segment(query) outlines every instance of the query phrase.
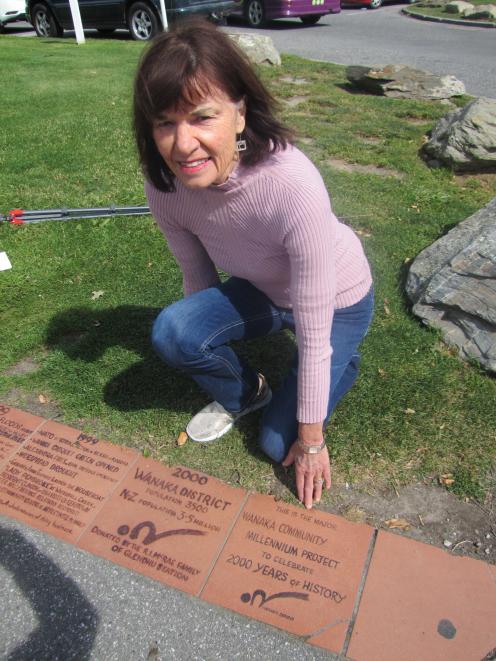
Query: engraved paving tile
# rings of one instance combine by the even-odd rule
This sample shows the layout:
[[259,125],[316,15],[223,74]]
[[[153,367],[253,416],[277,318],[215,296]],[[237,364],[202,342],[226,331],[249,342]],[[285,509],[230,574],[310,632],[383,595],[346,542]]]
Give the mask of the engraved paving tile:
[[96,554],[191,594],[198,594],[246,497],[245,490],[226,485],[214,478],[185,467],[166,467],[154,461],[141,459],[128,475],[82,537],[78,546]]
[[332,642],[327,647],[333,651],[341,650],[349,623],[373,531],[369,526],[351,523],[338,517],[318,511],[294,507],[265,496],[251,495],[219,559],[202,595],[205,600],[228,608],[299,635],[311,636],[326,628],[333,631],[328,635]]
[[496,657],[496,569],[478,560],[450,555],[443,550],[390,533],[380,531],[374,551],[347,656],[359,661],[415,661],[426,659],[433,661],[478,661]]
[[114,445],[97,439],[76,429],[52,421],[44,423],[6,464],[0,472],[0,511],[50,533],[67,541],[75,542],[138,456],[136,451]]
[[45,420],[42,418],[0,403],[0,466],[9,458],[13,455],[26,440]]

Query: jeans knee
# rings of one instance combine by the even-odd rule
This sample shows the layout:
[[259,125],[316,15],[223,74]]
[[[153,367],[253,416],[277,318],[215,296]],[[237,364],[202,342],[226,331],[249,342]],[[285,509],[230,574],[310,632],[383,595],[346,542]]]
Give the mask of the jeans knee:
[[153,325],[151,335],[151,342],[155,351],[168,365],[179,368],[187,362],[187,354],[191,352],[192,346],[191,340],[188,333],[188,325],[181,322],[179,316],[174,313],[171,306],[162,311],[156,319]]
[[286,445],[281,435],[269,428],[263,427],[260,434],[258,442],[261,450],[271,459],[276,463],[280,463],[285,459],[287,452]]

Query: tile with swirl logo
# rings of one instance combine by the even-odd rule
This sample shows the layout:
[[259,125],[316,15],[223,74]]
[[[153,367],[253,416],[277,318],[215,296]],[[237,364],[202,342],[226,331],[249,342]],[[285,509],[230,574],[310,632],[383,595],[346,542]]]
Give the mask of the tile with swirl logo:
[[374,529],[366,525],[351,523],[339,517],[316,510],[308,510],[277,502],[271,497],[252,494],[244,508],[201,596],[206,600],[302,636],[311,636],[328,629],[333,651],[340,652],[348,629]]
[[209,573],[246,497],[246,491],[231,487],[210,476],[182,466],[167,467],[155,461],[140,459],[104,507],[80,540],[80,547],[167,584],[192,594],[198,594]]

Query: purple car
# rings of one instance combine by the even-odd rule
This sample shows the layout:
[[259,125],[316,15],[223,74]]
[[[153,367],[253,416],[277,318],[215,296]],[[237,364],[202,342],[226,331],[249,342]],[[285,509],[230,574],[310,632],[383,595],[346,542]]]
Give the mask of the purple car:
[[339,13],[341,10],[341,4],[340,0],[243,0],[243,5],[242,10],[236,10],[232,13],[235,15],[242,14],[249,24],[253,27],[264,27],[269,20],[282,18],[293,17],[300,18],[305,25],[313,25],[317,23],[321,17],[330,13]]

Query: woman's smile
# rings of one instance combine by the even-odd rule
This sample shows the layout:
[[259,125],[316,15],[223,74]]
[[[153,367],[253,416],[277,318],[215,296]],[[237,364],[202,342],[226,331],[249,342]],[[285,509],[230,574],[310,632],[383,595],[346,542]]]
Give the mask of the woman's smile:
[[185,162],[178,163],[184,172],[189,173],[197,172],[202,169],[206,165],[207,165],[210,160],[209,158],[204,158],[206,159],[201,159],[193,161]]

